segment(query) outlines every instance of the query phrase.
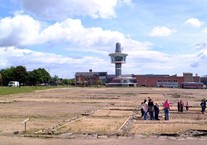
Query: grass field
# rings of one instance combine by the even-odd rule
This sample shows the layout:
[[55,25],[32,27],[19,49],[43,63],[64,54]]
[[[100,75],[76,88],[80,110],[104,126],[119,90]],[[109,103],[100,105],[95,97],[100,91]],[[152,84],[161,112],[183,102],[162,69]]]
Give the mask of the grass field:
[[7,95],[12,94],[25,93],[34,92],[32,91],[40,90],[51,89],[49,88],[53,89],[51,88],[56,88],[58,87],[50,86],[24,86],[20,87],[0,87],[0,95]]

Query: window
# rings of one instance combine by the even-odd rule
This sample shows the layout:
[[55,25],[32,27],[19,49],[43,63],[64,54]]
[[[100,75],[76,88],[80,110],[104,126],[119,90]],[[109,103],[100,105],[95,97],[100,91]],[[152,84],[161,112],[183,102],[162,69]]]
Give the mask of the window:
[[116,56],[115,59],[115,61],[123,61],[124,60],[122,56]]

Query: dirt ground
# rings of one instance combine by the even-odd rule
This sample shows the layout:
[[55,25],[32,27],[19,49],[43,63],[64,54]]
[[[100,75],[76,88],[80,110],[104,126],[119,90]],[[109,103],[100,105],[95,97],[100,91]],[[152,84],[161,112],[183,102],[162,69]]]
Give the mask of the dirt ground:
[[[181,144],[206,144],[207,140],[207,115],[201,113],[200,102],[203,98],[207,98],[207,89],[197,89],[153,88],[59,88],[57,89],[43,90],[30,93],[0,96],[0,144],[21,145],[28,144],[35,145],[78,144],[76,145],[88,144],[92,145],[99,144],[115,145],[121,142],[123,144],[151,144],[152,142],[155,144]],[[145,121],[141,118],[140,107],[142,101],[148,98],[149,96],[152,100],[160,105],[160,121]],[[169,122],[164,120],[164,113],[162,109],[162,104],[167,99],[171,102],[170,118]],[[190,106],[189,112],[184,109],[183,114],[177,111],[177,100],[188,101]],[[22,122],[28,118],[30,120],[26,122],[26,133],[25,130],[25,123]]]

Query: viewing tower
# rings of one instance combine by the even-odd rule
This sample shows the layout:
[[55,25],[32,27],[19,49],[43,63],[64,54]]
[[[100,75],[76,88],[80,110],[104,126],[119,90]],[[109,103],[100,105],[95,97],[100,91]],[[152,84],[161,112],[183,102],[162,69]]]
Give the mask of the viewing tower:
[[116,45],[115,53],[110,53],[109,55],[111,58],[111,63],[114,63],[115,65],[115,74],[117,77],[122,75],[122,63],[125,63],[126,61],[126,56],[128,56],[128,54],[124,53],[121,52],[122,48],[121,47],[121,43],[117,42]]

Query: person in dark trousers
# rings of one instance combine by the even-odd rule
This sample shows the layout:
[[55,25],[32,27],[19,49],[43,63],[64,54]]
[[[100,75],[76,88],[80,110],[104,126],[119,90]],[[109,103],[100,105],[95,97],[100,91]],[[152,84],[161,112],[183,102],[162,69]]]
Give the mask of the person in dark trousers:
[[149,114],[150,116],[150,120],[154,120],[154,104],[152,100],[150,99],[149,98],[148,107]]
[[154,107],[155,115],[155,120],[160,120],[159,117],[159,105],[156,103]]
[[180,101],[178,99],[177,107],[179,113],[180,111]]
[[141,105],[141,117],[145,116],[144,115],[144,113],[143,106],[144,102],[142,102]]
[[184,103],[181,99],[180,101],[180,112],[183,112],[184,104]]
[[189,102],[187,100],[186,105],[186,111],[189,111]]
[[202,100],[201,101],[200,105],[202,110],[201,111],[204,115],[206,107],[206,100],[204,99]]

